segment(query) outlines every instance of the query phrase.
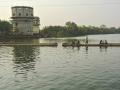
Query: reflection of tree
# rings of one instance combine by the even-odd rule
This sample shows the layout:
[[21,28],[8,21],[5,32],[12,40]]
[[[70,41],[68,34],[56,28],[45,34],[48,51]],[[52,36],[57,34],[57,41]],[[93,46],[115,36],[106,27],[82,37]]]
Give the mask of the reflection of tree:
[[14,67],[16,74],[19,74],[17,75],[22,74],[26,75],[27,73],[32,71],[33,69],[34,71],[35,65],[35,61],[36,57],[39,53],[39,49],[35,48],[37,47],[27,46],[15,46],[13,52],[14,52],[14,56],[13,61],[15,65],[14,66]]

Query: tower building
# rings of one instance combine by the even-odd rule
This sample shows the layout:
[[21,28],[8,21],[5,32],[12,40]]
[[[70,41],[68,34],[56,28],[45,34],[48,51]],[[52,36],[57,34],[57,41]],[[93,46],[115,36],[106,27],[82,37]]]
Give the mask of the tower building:
[[[12,20],[13,30],[12,28],[13,33],[17,34],[18,35],[33,35],[35,33],[39,33],[39,24],[40,26],[39,21],[39,17],[35,18],[37,17],[34,17],[33,7],[32,9],[32,7],[22,6],[14,6],[16,7],[12,7],[12,18],[11,16]],[[35,27],[35,31],[34,29]]]

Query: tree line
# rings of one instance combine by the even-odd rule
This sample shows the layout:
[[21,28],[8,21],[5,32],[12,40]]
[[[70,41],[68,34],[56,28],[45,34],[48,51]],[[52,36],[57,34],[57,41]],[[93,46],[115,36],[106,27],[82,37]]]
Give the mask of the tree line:
[[111,34],[120,33],[120,28],[112,27],[108,27],[104,25],[98,26],[100,27],[92,26],[84,26],[86,25],[78,26],[76,23],[72,22],[66,22],[65,26],[48,26],[44,27],[41,31],[41,36],[44,37],[68,37],[79,36],[83,35],[96,34]]
[[[47,26],[45,27],[41,30],[40,31],[39,36],[42,37],[68,37],[79,36],[83,35],[96,34],[111,34],[120,33],[120,28],[112,27],[108,27],[104,25],[98,26],[100,27],[92,26],[86,26],[84,25],[80,26],[73,22],[69,22],[71,21],[67,22],[66,22],[64,26]],[[6,21],[4,21],[0,20],[0,36],[4,36],[8,35],[6,36],[10,35],[8,36],[12,35],[12,24],[10,22]]]

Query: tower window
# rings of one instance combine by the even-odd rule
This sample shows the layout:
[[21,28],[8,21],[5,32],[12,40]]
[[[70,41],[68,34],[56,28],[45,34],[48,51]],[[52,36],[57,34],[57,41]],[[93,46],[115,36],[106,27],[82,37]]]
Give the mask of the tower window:
[[28,13],[26,13],[26,16],[28,16]]
[[17,8],[20,10],[21,10],[21,8]]
[[18,24],[19,23],[15,23],[16,27]]
[[21,16],[21,13],[19,13],[19,16]]
[[15,13],[13,13],[13,16],[15,16]]

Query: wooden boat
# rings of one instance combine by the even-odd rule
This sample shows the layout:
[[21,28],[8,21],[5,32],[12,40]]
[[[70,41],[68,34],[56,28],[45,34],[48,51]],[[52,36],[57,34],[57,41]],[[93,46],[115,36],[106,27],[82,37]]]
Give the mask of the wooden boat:
[[63,47],[67,47],[71,46],[74,47],[87,46],[93,46],[106,47],[120,47],[120,43],[114,43],[102,44],[77,44],[67,43],[63,43],[62,45]]
[[59,45],[56,43],[44,43],[32,44],[22,44],[10,43],[6,43],[2,44],[1,42],[0,46],[40,46],[44,47],[42,46],[55,47]]

